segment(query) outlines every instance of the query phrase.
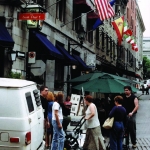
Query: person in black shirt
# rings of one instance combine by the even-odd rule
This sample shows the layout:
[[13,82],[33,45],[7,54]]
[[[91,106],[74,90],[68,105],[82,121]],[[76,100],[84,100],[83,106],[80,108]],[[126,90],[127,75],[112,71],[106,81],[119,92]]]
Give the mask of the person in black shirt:
[[40,89],[40,96],[43,110],[44,114],[44,124],[46,128],[46,125],[50,124],[49,123],[47,115],[48,115],[48,110],[47,112],[48,107],[48,103],[46,97],[48,94],[48,87],[46,86],[41,86]]
[[124,125],[126,121],[126,111],[124,107],[122,106],[123,98],[122,96],[116,96],[114,99],[115,106],[114,106],[110,112],[109,116],[110,118],[114,117],[114,121],[112,129],[110,131],[110,149],[113,150],[122,150],[123,132],[124,134]]
[[[131,138],[132,146],[134,148],[136,148],[136,114],[139,107],[138,101],[137,97],[133,94],[132,95],[132,90],[130,86],[125,86],[124,89],[125,95],[123,96],[124,102],[123,100],[123,105],[125,108],[127,112],[127,131],[128,131]],[[129,138],[128,136],[127,143],[129,143]]]

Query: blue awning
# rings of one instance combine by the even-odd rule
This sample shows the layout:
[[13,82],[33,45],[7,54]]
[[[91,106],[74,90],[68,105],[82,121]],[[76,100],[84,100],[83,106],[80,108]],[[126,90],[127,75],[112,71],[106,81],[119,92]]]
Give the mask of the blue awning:
[[81,66],[82,69],[85,70],[89,70],[90,68],[90,66],[89,68],[81,58],[80,56],[74,55],[72,56],[78,61]]
[[65,48],[57,44],[56,47],[59,48],[57,49],[61,51],[60,52],[64,55],[66,63],[70,65],[70,64],[74,65],[78,65],[79,64],[77,60],[72,56],[71,56]]
[[0,25],[0,46],[5,47],[12,47],[13,49],[14,43],[14,42],[12,38],[7,30],[7,29],[1,22]]
[[64,59],[64,57],[56,47],[47,39],[45,35],[39,32],[36,32],[34,31],[32,32],[35,36],[42,44],[49,52],[50,55],[54,57],[61,58],[59,59]]

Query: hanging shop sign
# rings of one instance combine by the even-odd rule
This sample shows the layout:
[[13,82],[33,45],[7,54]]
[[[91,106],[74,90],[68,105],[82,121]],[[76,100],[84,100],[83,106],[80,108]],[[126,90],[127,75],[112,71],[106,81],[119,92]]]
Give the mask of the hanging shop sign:
[[86,61],[86,65],[90,67],[95,67],[96,65],[96,54],[88,54],[87,57]]
[[19,12],[18,15],[18,20],[26,21],[27,27],[29,29],[36,29],[41,30],[43,25],[43,20],[45,20],[45,18],[46,14],[45,16],[46,11],[43,7],[37,4],[30,4],[28,5],[24,8],[23,8],[22,12]]
[[18,20],[45,20],[45,13],[20,13],[19,11],[18,16]]

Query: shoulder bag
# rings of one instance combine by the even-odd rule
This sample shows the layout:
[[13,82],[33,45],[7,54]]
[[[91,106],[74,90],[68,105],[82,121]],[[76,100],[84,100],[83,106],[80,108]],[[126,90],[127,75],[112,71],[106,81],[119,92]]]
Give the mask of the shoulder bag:
[[114,117],[110,118],[107,118],[104,123],[103,126],[103,128],[107,129],[111,129],[113,125],[114,119]]

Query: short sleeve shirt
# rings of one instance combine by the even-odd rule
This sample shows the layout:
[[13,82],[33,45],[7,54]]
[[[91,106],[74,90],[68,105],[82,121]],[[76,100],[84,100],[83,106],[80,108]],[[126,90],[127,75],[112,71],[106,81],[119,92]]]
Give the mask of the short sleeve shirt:
[[62,109],[60,105],[58,104],[60,103],[54,102],[52,108],[52,120],[56,120],[55,115],[55,110],[58,110],[58,117],[59,119],[63,119]]

